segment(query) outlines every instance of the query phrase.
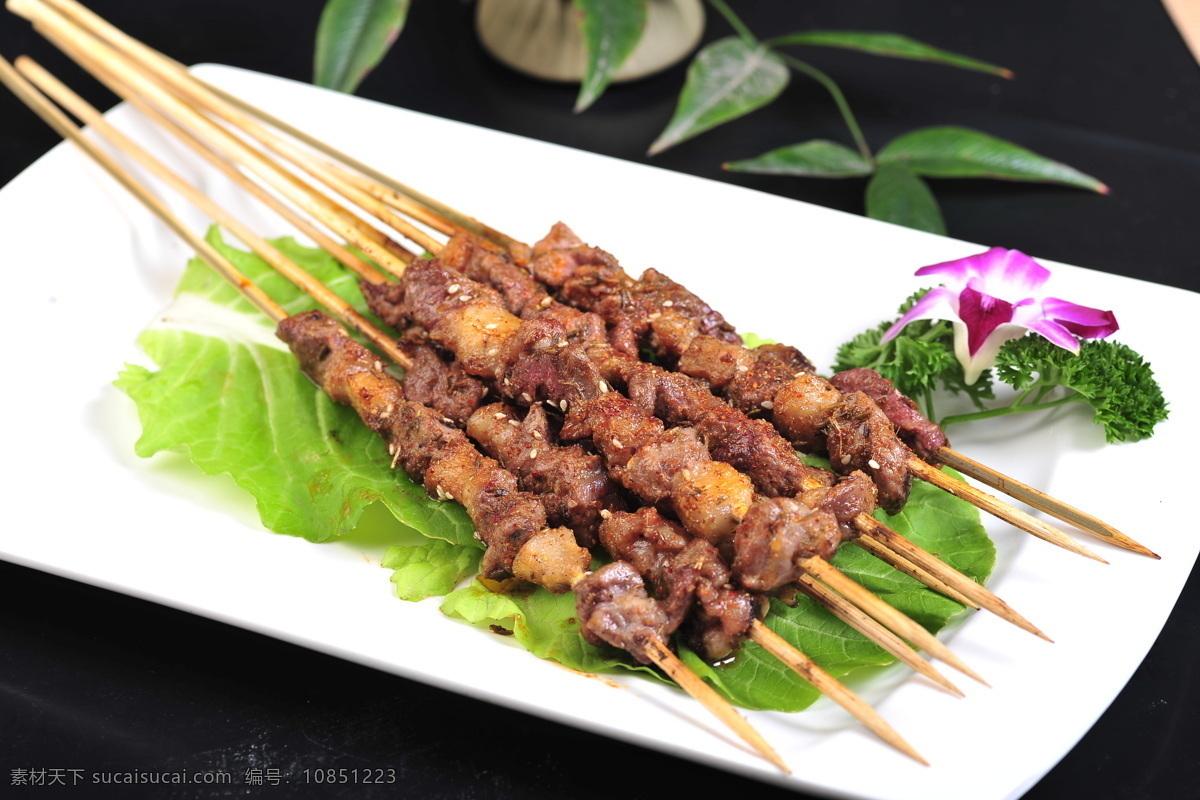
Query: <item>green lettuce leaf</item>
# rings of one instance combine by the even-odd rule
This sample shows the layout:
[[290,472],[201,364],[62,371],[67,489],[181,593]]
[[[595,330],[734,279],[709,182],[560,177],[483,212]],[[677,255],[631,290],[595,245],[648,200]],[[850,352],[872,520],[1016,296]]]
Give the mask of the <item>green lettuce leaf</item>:
[[415,602],[431,597],[448,595],[465,579],[478,573],[483,551],[475,547],[465,547],[438,539],[429,539],[414,545],[393,545],[385,552],[381,566],[393,570],[391,578],[397,596],[401,599]]
[[[294,358],[276,338],[267,319],[198,259],[189,264],[173,302],[138,341],[159,369],[128,365],[115,384],[135,401],[143,430],[135,449],[144,458],[166,450],[182,451],[206,474],[228,473],[239,486],[254,495],[263,525],[273,531],[321,541],[353,531],[367,506],[381,501],[400,522],[428,536],[477,547],[470,522],[460,505],[433,501],[401,471],[392,470],[382,441],[361,424],[353,410],[334,404],[299,371]],[[293,315],[313,304],[256,257],[226,246],[215,227],[208,239],[251,280],[259,284]],[[355,280],[327,255],[282,239],[278,247],[344,297],[362,305]]]

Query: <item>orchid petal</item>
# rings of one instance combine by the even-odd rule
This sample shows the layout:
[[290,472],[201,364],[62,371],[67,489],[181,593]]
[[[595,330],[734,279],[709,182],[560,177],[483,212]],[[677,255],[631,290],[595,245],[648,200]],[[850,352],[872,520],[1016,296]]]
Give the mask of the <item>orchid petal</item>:
[[[943,287],[936,287],[928,292],[921,298],[887,330],[881,341],[886,342],[895,337],[908,323],[921,319],[940,319],[957,320],[958,291]],[[946,305],[947,312],[938,313],[935,308],[940,305]]]
[[1118,330],[1119,326],[1112,311],[1108,311],[1077,304],[1057,298],[1043,298],[1041,305],[1046,316],[1060,323],[1074,334],[1084,338],[1104,338]]
[[1014,305],[1001,299],[983,293],[971,288],[965,288],[959,296],[959,316],[966,327],[967,335],[968,353],[973,359],[993,331],[999,326],[1012,321],[1014,312]]
[[939,275],[961,286],[970,286],[982,292],[1014,301],[1028,296],[1046,283],[1050,276],[1050,271],[1020,251],[994,247],[982,253],[948,262],[944,262],[919,269],[917,275]]
[[1042,336],[1054,344],[1073,353],[1078,354],[1079,350],[1079,341],[1068,329],[1061,324],[1053,320],[1043,319],[1032,319],[1024,327]]

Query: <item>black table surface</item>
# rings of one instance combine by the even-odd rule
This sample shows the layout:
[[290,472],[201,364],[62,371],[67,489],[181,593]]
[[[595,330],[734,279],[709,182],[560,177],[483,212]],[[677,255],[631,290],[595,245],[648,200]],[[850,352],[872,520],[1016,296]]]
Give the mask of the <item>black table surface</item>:
[[[752,792],[758,798],[796,795],[491,706],[184,613],[0,561],[0,784],[7,794],[144,797],[310,796],[491,798],[644,796],[670,786],[681,794]],[[983,129],[1094,174],[1113,188],[1107,197],[1061,188],[976,181],[936,182],[951,235],[1195,291],[1200,288],[1194,243],[1200,212],[1200,68],[1155,0],[979,3],[871,0],[855,3],[732,3],[761,37],[810,28],[894,31],[1014,69],[1017,80],[832,51],[806,55],[841,82],[874,147],[915,126],[957,124]],[[847,139],[829,100],[815,85],[797,79],[775,106],[648,160],[643,152],[672,113],[684,67],[614,88],[586,115],[571,114],[574,88],[529,80],[493,62],[472,33],[472,3],[417,0],[400,43],[358,94],[412,109],[861,213],[862,185],[723,173],[719,163],[809,138]],[[1032,798],[1193,798],[1198,767],[1200,632],[1188,619],[1200,610],[1200,584],[1193,576],[1155,646],[1119,697],[1075,749],[1025,796]],[[320,0],[165,0],[154,5],[95,0],[91,7],[133,35],[187,63],[218,62],[307,81]],[[71,778],[75,771],[229,771],[237,783],[221,786],[8,788],[22,769]],[[0,98],[0,185],[55,144],[55,136],[8,95]],[[0,20],[0,55],[30,54],[81,88],[86,85],[67,61],[14,16]],[[394,769],[396,784],[305,785],[303,769]],[[706,39],[729,35],[726,24],[711,14]],[[84,94],[104,108],[115,100],[91,86]],[[248,770],[259,770],[265,785],[245,784]]]

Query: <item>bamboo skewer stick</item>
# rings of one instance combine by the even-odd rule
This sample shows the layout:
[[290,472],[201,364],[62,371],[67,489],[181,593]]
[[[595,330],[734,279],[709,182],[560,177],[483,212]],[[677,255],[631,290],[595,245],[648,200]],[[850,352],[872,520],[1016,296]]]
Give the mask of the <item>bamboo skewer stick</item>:
[[[1050,638],[988,589],[954,570],[947,573],[951,587],[967,599],[991,611],[997,615],[1039,637],[1051,642]],[[929,568],[932,563],[944,564],[933,555],[882,523],[866,515],[861,522],[864,528],[868,528],[874,540],[890,547],[916,565]]]
[[[505,246],[520,245],[516,240],[410,187],[405,185],[323,142],[256,108],[212,85],[191,77],[184,66],[124,33],[74,0],[43,0],[81,27],[136,60],[143,62],[150,70],[161,73],[171,71],[195,81],[226,102],[258,118],[333,159],[349,166],[360,173],[391,189],[394,193],[410,199],[462,229],[484,236]],[[18,15],[30,16],[20,8],[28,7],[32,0],[9,0],[9,4]]]
[[1108,541],[1115,546],[1157,559],[1162,557],[1107,523],[1043,492],[974,460],[963,454],[948,447],[941,447],[937,454],[938,461],[991,487],[1078,528]]
[[[318,151],[358,171],[361,177],[345,173],[333,179],[395,207],[403,213],[412,213],[444,233],[455,228],[476,233],[506,247],[521,246],[519,242],[389,177],[234,96],[189,75],[183,66],[121,32],[73,0],[43,0],[95,35],[108,41],[115,47],[140,62],[175,86],[195,97],[203,97],[194,90],[202,86],[224,104],[226,119],[230,106],[258,118]],[[1109,525],[1054,498],[943,447],[946,464],[954,461],[964,465],[962,471],[1020,500],[1123,548],[1157,558],[1152,551]],[[1053,529],[1020,512],[1000,513],[993,501],[985,510],[1030,533],[1081,555],[1104,561],[1062,533],[1050,533]],[[29,4],[30,0],[9,0],[18,14]],[[400,202],[389,202],[388,197],[407,198],[409,211],[405,212]],[[443,223],[440,228],[435,221],[439,214]],[[373,180],[379,185],[375,189],[368,188]],[[244,126],[247,117],[239,113]]]
[[[352,324],[376,344],[389,350],[389,356],[394,358],[394,346],[390,338],[357,315],[352,309],[299,267],[288,260],[177,176],[105,122],[98,113],[28,59],[24,59],[27,73],[35,75],[65,97],[78,101],[81,117],[90,121],[96,129],[178,191],[215,219],[227,225],[273,267],[299,287],[313,295],[337,316]],[[763,627],[754,627],[751,632],[753,638],[857,717],[870,729],[890,744],[922,763],[928,763],[868,706],[804,655]],[[738,713],[690,671],[669,651],[660,649],[656,654],[656,663],[713,713],[728,724],[766,757],[782,769],[787,769],[762,738]],[[174,226],[210,263],[223,265],[215,268],[235,285],[244,290],[257,288],[200,239],[175,222]],[[277,323],[287,314],[268,299],[258,306]],[[76,139],[79,135],[69,130],[74,127],[60,117],[57,128],[66,138]],[[175,220],[158,201],[146,194],[156,215]],[[98,150],[88,149],[89,154],[99,158]],[[407,359],[400,354],[400,363],[408,364]],[[41,113],[40,104],[32,106]]]
[[1034,536],[1072,552],[1106,564],[1106,560],[1068,536],[1058,529],[965,482],[952,477],[914,456],[908,463],[911,472],[927,482],[956,496]]
[[390,270],[402,273],[406,264],[385,245],[387,237],[373,236],[365,231],[363,221],[309,187],[296,176],[277,167],[262,155],[141,74],[113,50],[72,26],[69,21],[47,6],[20,0],[15,5],[37,22],[44,35],[74,59],[78,56],[81,64],[89,62],[103,66],[101,77],[110,76],[117,81],[109,86],[122,97],[136,94],[153,103],[199,137],[211,142],[219,142],[224,149],[235,154],[243,165],[325,226],[354,244],[376,263]]
[[928,766],[928,762],[906,742],[867,704],[857,696],[847,690],[843,693],[841,684],[807,657],[797,658],[797,652],[792,646],[758,619],[751,624],[751,639],[791,668],[825,695],[833,697],[868,728],[890,744],[919,762]]
[[[387,281],[379,272],[337,241],[324,234],[321,230],[261,186],[248,178],[215,151],[205,145],[188,131],[133,93],[127,93],[125,99],[149,119],[173,134],[240,188],[253,196],[308,236],[322,249],[329,253],[340,263],[365,280],[380,283]],[[45,93],[80,119],[91,124],[92,115],[102,118],[98,111],[29,58],[22,55],[13,62],[18,71]],[[116,79],[99,65],[81,56],[81,61],[91,73],[105,75],[105,83],[116,84]]]
[[[647,649],[658,667],[686,692],[736,733],[765,758],[786,774],[791,774],[791,770],[755,728],[713,689],[693,672],[671,651],[656,640],[650,640]],[[909,747],[901,749],[926,765],[929,764]],[[903,744],[908,744],[900,739]]]
[[883,601],[871,602],[866,598],[875,598],[871,593],[820,558],[808,557],[799,561],[801,567],[874,617],[880,622],[904,638],[956,669],[986,686],[987,682],[935,637],[911,619]]
[[869,535],[860,535],[853,540],[854,544],[888,564],[899,571],[921,582],[927,587],[960,604],[979,611],[979,605],[959,592],[947,583],[923,569],[907,558],[895,552],[887,545]]
[[964,696],[960,690],[914,651],[911,646],[886,627],[841,596],[807,574],[800,576],[796,583],[799,589],[840,619],[905,664],[957,696]]
[[[0,80],[63,137],[76,144],[154,214],[189,244],[202,259],[240,291],[271,320],[277,323],[288,317],[287,313],[209,244],[185,226],[156,198],[101,150],[83,137],[79,129],[30,86],[8,62],[0,57]],[[686,691],[765,758],[784,772],[790,774],[790,770],[775,751],[744,717],[679,661],[677,656],[660,646],[650,648],[650,654],[657,665]],[[581,579],[585,573],[579,571],[574,580]],[[329,309],[339,315],[340,309],[335,306]],[[908,748],[916,759],[927,763]]]
[[409,359],[396,345],[392,338],[384,335],[350,305],[284,256],[273,246],[248,228],[235,217],[145,151],[112,126],[94,109],[33,61],[21,56],[16,63],[16,69],[36,86],[95,129],[99,133],[215,221],[227,228],[273,268],[305,290],[357,332],[367,336],[392,359],[403,365],[410,365]]

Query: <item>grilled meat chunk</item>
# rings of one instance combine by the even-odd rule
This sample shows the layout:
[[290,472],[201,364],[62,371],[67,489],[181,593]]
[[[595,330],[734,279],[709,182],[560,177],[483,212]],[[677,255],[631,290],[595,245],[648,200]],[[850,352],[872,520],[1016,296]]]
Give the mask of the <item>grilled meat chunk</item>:
[[643,581],[634,568],[625,562],[617,561],[589,574],[574,585],[580,630],[585,640],[596,646],[611,645],[627,651],[642,663],[653,663],[654,659],[649,654],[654,646],[665,648],[667,637],[674,629],[661,605],[647,594]]
[[735,540],[736,557],[733,562],[733,570],[738,582],[751,591],[767,592],[795,581],[802,572],[797,563],[799,559],[813,556],[827,559],[833,555],[841,541],[841,533],[836,517],[829,511],[811,508],[798,500],[787,498],[776,498],[754,504],[738,528]]
[[730,583],[730,573],[713,546],[699,539],[690,539],[679,525],[665,518],[654,508],[641,508],[637,512],[614,514],[601,525],[601,541],[611,554],[630,563],[646,579],[672,621],[685,619],[684,628],[691,646],[706,660],[715,661],[724,658],[734,651],[744,639],[753,620],[765,610],[764,599],[735,589]]
[[514,406],[497,403],[482,407],[472,415],[467,425],[468,435],[505,467],[516,474],[521,489],[541,495],[550,524],[567,526],[573,530],[580,545],[590,548],[596,544],[603,511],[608,512],[625,509],[625,503],[616,484],[608,477],[601,458],[577,445],[566,447],[558,445],[545,413],[540,406],[532,406],[525,415]]
[[750,480],[727,464],[712,460],[693,428],[664,429],[662,421],[641,411],[627,397],[611,391],[585,403],[572,406],[560,435],[567,440],[591,437],[594,446],[604,457],[613,479],[649,503],[667,502],[688,530],[711,542],[720,543],[730,535],[752,501],[753,488]]
[[873,370],[866,368],[856,368],[836,374],[830,379],[832,384],[842,392],[862,391],[870,396],[896,428],[901,439],[923,459],[936,461],[938,449],[948,445],[948,440],[942,428],[922,414],[914,401],[899,392],[892,382]]
[[399,347],[411,358],[412,366],[407,370],[402,383],[403,394],[406,400],[433,408],[440,414],[461,426],[481,404],[489,392],[485,383],[467,374],[460,364],[444,360],[430,345],[409,338],[399,340]]
[[907,463],[912,454],[898,438],[891,423],[878,407],[864,392],[852,392],[842,396],[842,400],[833,408],[827,431],[828,450],[833,468],[844,474],[860,469],[870,475],[877,488],[879,505],[890,513],[897,513],[906,502],[911,486],[911,475]]
[[587,246],[560,221],[545,238],[534,245],[533,273],[538,280],[556,289],[567,304],[599,314],[609,324],[611,341],[620,351],[636,356],[639,342],[653,335],[658,341],[657,352],[672,352],[677,358],[696,335],[709,335],[726,341],[740,342],[740,338],[721,315],[680,284],[653,269],[646,270],[636,281],[626,273],[611,255]]

